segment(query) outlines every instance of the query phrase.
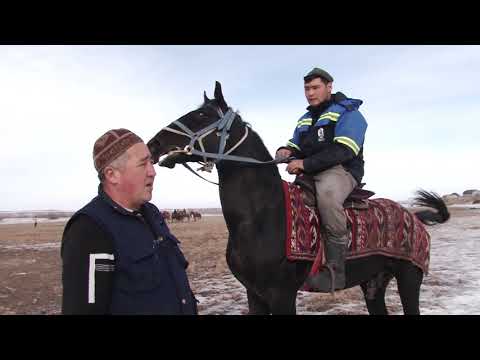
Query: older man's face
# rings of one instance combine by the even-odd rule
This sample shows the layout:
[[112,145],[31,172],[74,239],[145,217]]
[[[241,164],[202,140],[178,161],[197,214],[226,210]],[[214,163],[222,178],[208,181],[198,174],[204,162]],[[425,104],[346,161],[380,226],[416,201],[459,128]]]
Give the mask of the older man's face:
[[151,200],[152,196],[154,179],[156,175],[156,173],[152,163],[150,151],[145,143],[138,143],[127,149],[128,159],[124,168],[120,170],[119,189],[127,200],[131,209],[137,209],[143,204]]

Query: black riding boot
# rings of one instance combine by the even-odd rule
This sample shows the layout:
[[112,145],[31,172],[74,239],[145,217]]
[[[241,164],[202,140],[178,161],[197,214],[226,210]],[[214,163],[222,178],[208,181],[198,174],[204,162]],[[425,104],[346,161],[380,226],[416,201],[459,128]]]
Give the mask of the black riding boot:
[[327,240],[325,243],[326,267],[314,276],[308,277],[305,283],[316,291],[323,292],[329,292],[333,293],[335,290],[344,289],[345,287],[345,262],[347,246],[345,242],[336,240],[337,241]]

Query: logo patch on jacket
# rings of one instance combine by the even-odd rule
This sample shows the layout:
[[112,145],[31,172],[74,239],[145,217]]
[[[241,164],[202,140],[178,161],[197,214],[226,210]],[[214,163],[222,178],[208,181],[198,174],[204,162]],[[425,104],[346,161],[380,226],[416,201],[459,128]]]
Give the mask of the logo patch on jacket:
[[318,131],[318,142],[323,142],[325,141],[325,137],[324,130],[323,128],[319,128]]

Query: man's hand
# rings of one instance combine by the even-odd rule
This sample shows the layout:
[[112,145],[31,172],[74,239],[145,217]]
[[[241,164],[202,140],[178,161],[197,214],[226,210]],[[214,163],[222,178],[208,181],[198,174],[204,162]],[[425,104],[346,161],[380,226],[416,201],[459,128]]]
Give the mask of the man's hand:
[[287,158],[291,156],[292,152],[291,150],[284,148],[277,150],[275,157],[277,159],[283,158]]
[[288,165],[286,169],[289,174],[299,174],[304,170],[303,161],[304,160],[292,160],[292,161],[288,163]]

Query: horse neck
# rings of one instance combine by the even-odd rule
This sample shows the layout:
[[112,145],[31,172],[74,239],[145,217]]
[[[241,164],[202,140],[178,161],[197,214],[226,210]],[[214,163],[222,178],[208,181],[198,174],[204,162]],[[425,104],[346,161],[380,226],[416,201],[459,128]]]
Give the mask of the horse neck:
[[[218,168],[220,197],[222,204],[224,215],[233,214],[238,218],[239,214],[245,216],[245,209],[249,209],[249,214],[263,212],[265,207],[270,207],[273,205],[283,204],[283,197],[280,174],[276,165],[247,165],[240,163],[224,161]],[[254,131],[250,130],[250,134],[243,144],[231,154],[234,155],[248,157],[261,161],[268,161],[273,159],[260,138]]]
[[[229,233],[227,249],[227,262],[238,278],[245,269],[241,270],[242,264],[262,264],[274,261],[280,262],[284,255],[284,246],[281,240],[285,238],[285,215],[284,200],[282,184],[277,165],[244,165],[233,162],[224,162],[218,168],[220,197],[223,214]],[[234,155],[251,157],[261,161],[271,160],[271,156],[258,136],[253,134],[236,150]]]

